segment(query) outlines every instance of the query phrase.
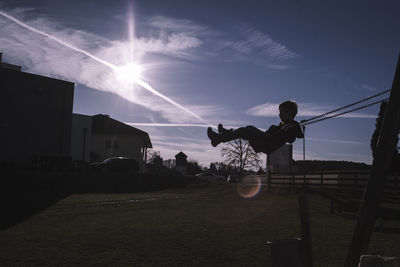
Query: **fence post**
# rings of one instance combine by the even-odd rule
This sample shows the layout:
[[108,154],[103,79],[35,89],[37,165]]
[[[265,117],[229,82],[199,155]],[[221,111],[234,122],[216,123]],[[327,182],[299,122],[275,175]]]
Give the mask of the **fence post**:
[[271,186],[272,181],[271,183],[272,176],[271,178],[270,162],[270,158],[269,154],[266,154],[266,168],[267,184],[267,190],[269,191],[271,187]]
[[322,177],[320,177],[321,185],[322,187],[323,185],[323,174],[322,172],[320,176]]
[[271,187],[272,181],[271,183],[272,177],[271,172],[269,168],[267,168],[267,181],[268,191]]

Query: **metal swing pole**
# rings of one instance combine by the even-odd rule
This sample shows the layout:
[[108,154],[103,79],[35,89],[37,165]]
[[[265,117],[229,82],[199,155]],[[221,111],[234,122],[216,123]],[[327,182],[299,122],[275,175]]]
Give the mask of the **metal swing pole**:
[[399,129],[398,124],[400,120],[400,107],[398,103],[400,103],[400,55],[399,55],[391,91],[377,145],[376,157],[374,157],[372,167],[370,173],[364,192],[358,215],[358,219],[354,230],[353,235],[344,266],[347,267],[353,267],[357,266],[361,255],[367,252],[368,247],[377,215],[377,210],[379,206],[381,198],[384,192],[384,186],[386,178],[389,172],[390,165],[393,157],[393,148],[395,144],[395,136]]

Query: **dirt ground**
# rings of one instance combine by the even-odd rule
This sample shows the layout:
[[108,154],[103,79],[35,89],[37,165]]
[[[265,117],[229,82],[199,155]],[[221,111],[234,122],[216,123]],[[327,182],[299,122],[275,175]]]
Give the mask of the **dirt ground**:
[[[72,195],[56,203],[49,208],[20,223],[0,232],[0,266],[205,266],[269,266],[271,262],[270,250],[266,241],[300,237],[300,227],[298,202],[296,193],[277,187],[269,191],[255,186],[244,188],[234,184],[198,184],[182,189],[146,193],[124,194],[90,194]],[[355,222],[355,215],[346,213],[329,215],[329,201],[317,195],[308,194],[314,266],[342,266],[347,252]],[[368,253],[400,257],[400,235],[374,233]],[[399,223],[383,222],[383,226],[393,226],[400,227]]]

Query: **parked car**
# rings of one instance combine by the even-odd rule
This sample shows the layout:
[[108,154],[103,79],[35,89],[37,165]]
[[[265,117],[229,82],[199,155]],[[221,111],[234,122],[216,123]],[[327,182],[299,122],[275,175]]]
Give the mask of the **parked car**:
[[228,175],[227,180],[228,183],[238,183],[239,181],[239,177],[235,175]]
[[213,181],[225,181],[225,177],[223,176],[217,175],[207,171],[208,172],[204,172],[194,175],[198,178],[202,180]]
[[139,167],[138,163],[135,159],[128,157],[113,157],[103,160],[105,161],[99,162],[91,163],[91,166],[93,170],[106,171],[119,171],[134,172],[139,171]]

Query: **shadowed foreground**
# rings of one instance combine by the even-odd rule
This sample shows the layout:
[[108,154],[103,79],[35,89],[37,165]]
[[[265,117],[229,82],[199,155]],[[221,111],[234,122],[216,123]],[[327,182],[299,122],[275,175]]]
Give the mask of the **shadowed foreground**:
[[[25,221],[0,232],[0,266],[34,265],[74,265],[131,266],[136,265],[193,266],[227,265],[236,266],[268,266],[270,262],[270,252],[265,242],[269,240],[299,237],[300,229],[297,194],[277,189],[270,192],[263,190],[255,197],[251,199],[242,198],[237,191],[237,185],[220,185],[196,185],[189,188],[146,193],[126,194],[93,194],[71,195]],[[355,221],[351,214],[329,215],[329,201],[315,195],[309,195],[309,200],[313,246],[314,266],[342,266],[349,244]],[[374,234],[369,253],[399,257],[400,235],[390,234]]]

